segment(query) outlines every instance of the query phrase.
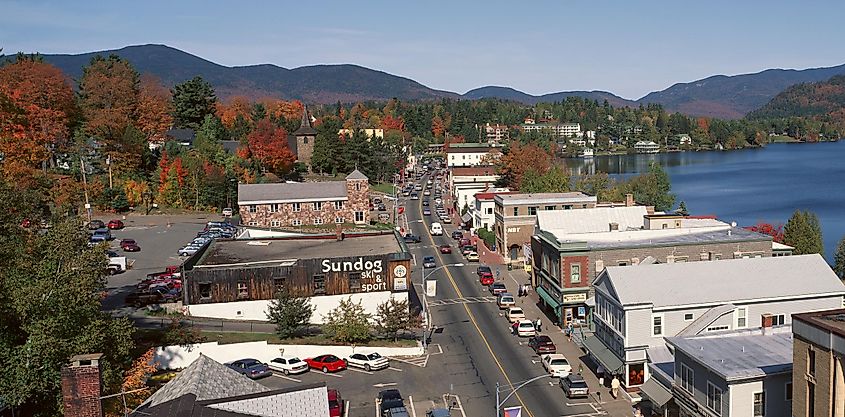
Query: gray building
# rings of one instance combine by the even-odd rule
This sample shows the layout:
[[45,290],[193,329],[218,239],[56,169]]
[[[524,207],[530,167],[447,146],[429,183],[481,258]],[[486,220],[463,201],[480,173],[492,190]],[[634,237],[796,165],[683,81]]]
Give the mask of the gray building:
[[845,417],[845,309],[804,313],[793,316],[793,358],[794,370],[792,380],[794,385],[792,415],[796,417]]
[[649,377],[648,356],[666,356],[665,337],[698,335],[718,331],[744,329],[751,326],[750,319],[771,313],[774,325],[790,324],[793,313],[823,310],[842,307],[845,287],[821,256],[811,255],[722,260],[718,261],[607,267],[594,283],[596,307],[593,316],[595,334],[584,341],[585,348],[610,372],[623,374],[622,382],[627,388],[641,386]]

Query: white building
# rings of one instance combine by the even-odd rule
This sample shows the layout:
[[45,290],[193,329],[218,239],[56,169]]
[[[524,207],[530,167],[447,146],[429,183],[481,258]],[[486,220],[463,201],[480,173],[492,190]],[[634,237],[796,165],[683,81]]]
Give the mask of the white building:
[[453,143],[445,147],[447,167],[472,167],[476,166],[491,165],[501,154],[501,148],[487,144],[473,143]]
[[509,127],[506,125],[485,123],[487,124],[481,128],[487,143],[489,144],[496,145],[503,143],[509,139]]
[[737,259],[702,262],[655,264],[606,268],[594,282],[595,298],[595,336],[585,339],[584,346],[608,371],[625,375],[621,382],[629,387],[642,385],[649,377],[648,356],[667,357],[664,337],[697,335],[709,332],[749,328],[751,318],[771,313],[775,325],[791,324],[791,314],[842,307],[845,287],[820,255],[795,256]]
[[475,204],[474,195],[494,186],[499,177],[495,172],[494,166],[474,166],[472,167],[455,167],[450,169],[449,182],[450,192],[456,204],[456,209],[461,210],[465,207],[469,209],[473,208]]
[[526,123],[521,126],[524,132],[536,131],[541,132],[547,131],[552,133],[559,137],[579,137],[583,135],[580,124],[578,123],[532,123],[528,123],[529,119],[526,119]]
[[474,196],[474,205],[471,210],[473,222],[473,231],[479,228],[485,228],[492,231],[495,223],[495,217],[494,213],[495,203],[494,198],[496,194],[506,193],[510,191],[506,188],[497,188],[492,190],[486,190],[483,192],[476,193]]
[[659,152],[660,146],[656,143],[652,141],[639,141],[635,143],[634,148],[637,153],[646,154],[651,154]]

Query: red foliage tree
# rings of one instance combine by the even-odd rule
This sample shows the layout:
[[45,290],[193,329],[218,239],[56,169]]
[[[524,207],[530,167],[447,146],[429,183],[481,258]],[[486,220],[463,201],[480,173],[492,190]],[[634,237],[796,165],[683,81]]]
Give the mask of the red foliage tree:
[[784,237],[783,224],[773,225],[769,223],[759,222],[755,225],[744,228],[751,231],[768,235],[772,237],[774,241],[779,243],[783,243]]
[[405,123],[402,117],[394,117],[389,115],[385,115],[381,121],[381,128],[385,130],[385,131],[390,130],[396,130],[404,132],[405,130]]
[[280,177],[282,177],[289,173],[292,168],[296,158],[289,148],[287,142],[287,133],[283,128],[275,126],[273,123],[266,119],[258,122],[255,128],[247,137],[250,156],[260,164],[262,168]]

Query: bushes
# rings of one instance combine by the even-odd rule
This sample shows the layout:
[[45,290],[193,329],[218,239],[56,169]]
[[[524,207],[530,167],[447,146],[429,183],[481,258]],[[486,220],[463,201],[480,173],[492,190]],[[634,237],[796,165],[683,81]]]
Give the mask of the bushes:
[[492,249],[496,241],[495,234],[491,231],[485,228],[480,228],[476,231],[478,236],[482,239],[487,247]]

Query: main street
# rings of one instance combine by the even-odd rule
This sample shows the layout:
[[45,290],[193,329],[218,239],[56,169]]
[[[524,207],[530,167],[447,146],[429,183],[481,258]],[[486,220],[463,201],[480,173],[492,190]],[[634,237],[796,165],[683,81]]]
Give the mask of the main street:
[[[437,330],[432,336],[431,344],[437,344],[446,352],[465,352],[477,373],[486,395],[480,396],[462,395],[464,408],[470,416],[495,415],[497,382],[502,385],[502,399],[511,391],[508,387],[517,385],[521,382],[545,374],[539,358],[527,345],[527,340],[511,335],[507,320],[501,314],[486,287],[480,284],[475,271],[478,264],[472,263],[467,264],[450,235],[454,227],[449,227],[442,236],[431,236],[429,232],[431,220],[422,214],[422,200],[407,200],[406,213],[411,232],[422,237],[422,243],[409,245],[416,262],[414,281],[421,293],[425,284],[421,281],[426,270],[420,265],[424,256],[434,256],[438,265],[465,263],[464,267],[448,267],[435,272],[428,279],[437,279],[437,295],[429,298],[431,323]],[[559,416],[581,416],[596,415],[601,413],[587,401],[571,401],[566,399],[556,380],[550,377],[529,384],[522,388],[506,402],[505,406],[523,406],[523,416],[534,417]],[[441,254],[437,247],[443,244],[450,244],[453,248],[453,254]],[[455,392],[461,395],[461,387],[455,387]]]

